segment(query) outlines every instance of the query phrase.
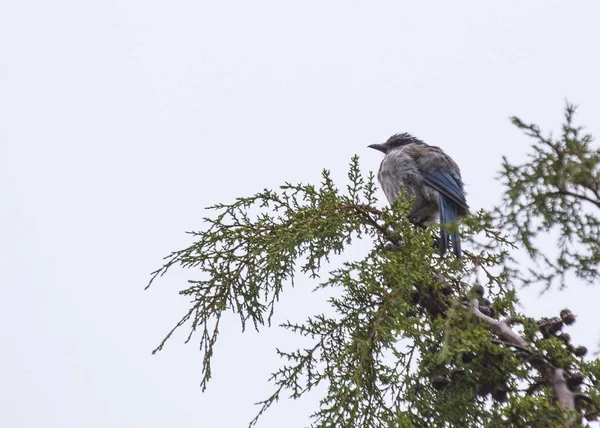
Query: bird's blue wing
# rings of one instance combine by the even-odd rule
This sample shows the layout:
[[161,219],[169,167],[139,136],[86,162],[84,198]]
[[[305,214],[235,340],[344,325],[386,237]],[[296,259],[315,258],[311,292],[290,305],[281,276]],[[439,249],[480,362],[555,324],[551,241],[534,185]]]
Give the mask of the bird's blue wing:
[[[425,183],[439,192],[439,205],[440,223],[445,224],[458,220],[458,206],[468,210],[464,193],[459,182],[447,172],[436,171],[431,173],[427,172],[422,172],[423,178]],[[460,237],[456,231],[448,231],[442,228],[440,232],[440,247],[442,255],[446,252],[451,244],[457,258],[462,256]]]
[[447,172],[439,171],[435,171],[431,172],[421,171],[425,183],[448,197],[457,204],[465,209],[468,209],[468,207],[464,193],[458,181]]

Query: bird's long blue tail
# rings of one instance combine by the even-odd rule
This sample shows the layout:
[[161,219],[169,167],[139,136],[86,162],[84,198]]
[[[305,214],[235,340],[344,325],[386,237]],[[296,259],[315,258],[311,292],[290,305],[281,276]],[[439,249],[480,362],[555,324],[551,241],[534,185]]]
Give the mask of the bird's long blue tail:
[[440,232],[440,251],[443,256],[449,248],[451,242],[454,253],[458,258],[462,256],[460,237],[456,231],[449,231],[444,228],[446,224],[458,220],[458,207],[456,203],[446,195],[440,193],[439,200],[439,209],[441,229]]

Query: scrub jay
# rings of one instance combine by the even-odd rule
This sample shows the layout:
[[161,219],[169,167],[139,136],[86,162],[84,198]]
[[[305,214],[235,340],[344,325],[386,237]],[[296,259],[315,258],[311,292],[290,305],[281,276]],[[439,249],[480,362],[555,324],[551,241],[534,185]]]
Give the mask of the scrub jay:
[[[382,151],[385,155],[378,173],[378,179],[390,204],[396,199],[400,190],[404,189],[415,199],[408,217],[412,224],[423,227],[439,218],[441,224],[449,223],[468,213],[468,206],[466,202],[459,166],[438,147],[429,145],[407,133],[392,135],[384,144],[373,144],[367,147]],[[443,256],[451,244],[456,256],[461,257],[461,248],[460,237],[456,231],[449,232],[441,228],[440,237],[440,251]]]

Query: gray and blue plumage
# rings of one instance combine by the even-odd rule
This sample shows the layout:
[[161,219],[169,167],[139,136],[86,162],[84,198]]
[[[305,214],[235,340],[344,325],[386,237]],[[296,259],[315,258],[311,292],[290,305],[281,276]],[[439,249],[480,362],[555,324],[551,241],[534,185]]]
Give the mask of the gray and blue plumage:
[[[414,225],[425,226],[439,218],[441,224],[452,222],[467,214],[468,210],[459,167],[453,160],[438,147],[429,145],[407,133],[393,135],[384,144],[373,144],[368,147],[381,151],[385,154],[378,173],[378,179],[390,204],[396,199],[402,188],[415,198],[409,215],[409,219]],[[443,256],[452,243],[453,250],[457,257],[461,257],[461,247],[460,238],[457,231],[448,232],[442,228],[440,235],[440,250]]]

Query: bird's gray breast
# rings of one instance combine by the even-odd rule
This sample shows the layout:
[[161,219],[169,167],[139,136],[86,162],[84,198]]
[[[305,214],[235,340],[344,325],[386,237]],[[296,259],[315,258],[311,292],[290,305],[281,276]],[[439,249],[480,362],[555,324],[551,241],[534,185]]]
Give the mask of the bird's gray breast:
[[424,192],[426,190],[423,182],[423,178],[414,159],[406,152],[401,148],[390,151],[384,158],[380,166],[378,174],[378,179],[389,202],[391,203],[397,198],[400,191],[404,190],[409,194],[418,199],[428,196],[436,199],[437,195],[425,195]]

